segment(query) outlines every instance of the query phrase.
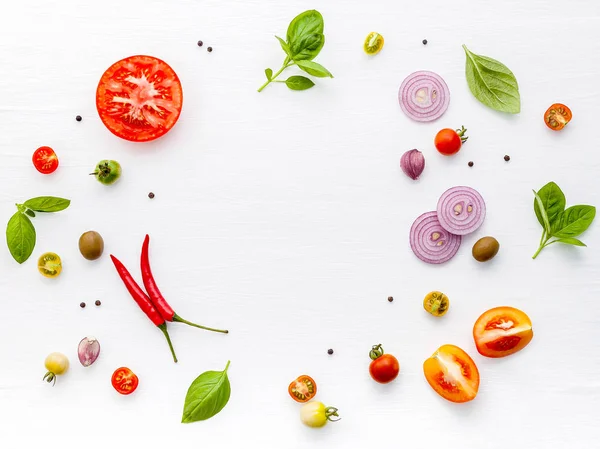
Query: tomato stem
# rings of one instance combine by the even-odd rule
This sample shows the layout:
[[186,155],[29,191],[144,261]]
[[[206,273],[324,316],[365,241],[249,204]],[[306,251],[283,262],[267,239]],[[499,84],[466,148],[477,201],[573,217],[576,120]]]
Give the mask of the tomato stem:
[[167,330],[166,323],[164,323],[157,326],[163,333],[166,339],[173,357],[175,363],[177,363],[178,362],[172,343],[169,335]]
[[[340,418],[338,413],[338,409],[334,407],[327,407],[325,411],[325,413],[327,420],[334,422],[338,421],[342,418]],[[333,419],[332,417],[336,417],[338,419]]]
[[373,360],[375,360],[380,357],[384,354],[384,351],[381,344],[379,344],[373,346],[371,352],[370,350],[369,357]]
[[56,375],[53,373],[49,371],[44,375],[43,380],[49,383],[52,382],[53,382],[53,386],[55,385],[56,381]]
[[461,129],[457,129],[456,131],[458,135],[461,139],[461,142],[464,143],[468,140],[468,136],[466,136],[464,135],[467,130],[463,125],[461,125]]
[[173,322],[178,322],[209,331],[223,333],[228,333],[228,330],[224,330],[212,328],[200,325],[186,320],[182,318],[175,313],[173,316]]
[[288,67],[295,64],[294,62],[289,60],[289,57],[287,57],[282,66],[279,70],[258,89],[258,92],[260,92],[268,85],[272,82]]

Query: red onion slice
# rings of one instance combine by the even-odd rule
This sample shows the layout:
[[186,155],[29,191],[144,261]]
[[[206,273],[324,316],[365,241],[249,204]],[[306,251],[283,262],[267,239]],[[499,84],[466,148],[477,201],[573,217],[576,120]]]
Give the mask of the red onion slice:
[[471,233],[478,229],[484,221],[486,213],[486,208],[485,203],[481,195],[475,190],[469,187],[462,186],[458,186],[449,189],[442,195],[438,202],[437,209],[437,213],[439,221],[442,227],[452,234],[461,235],[466,235]]
[[436,211],[431,211],[423,214],[416,219],[411,228],[410,233],[410,242],[412,250],[418,258],[427,263],[434,264],[441,264],[451,259],[457,252],[460,246],[462,238],[461,236],[452,234],[445,230],[440,224]]
[[434,72],[426,71],[419,71],[411,74],[403,81],[400,87],[398,96],[400,105],[405,114],[415,121],[426,122],[433,121],[439,118],[447,110],[450,99],[450,93],[447,85],[441,77]]

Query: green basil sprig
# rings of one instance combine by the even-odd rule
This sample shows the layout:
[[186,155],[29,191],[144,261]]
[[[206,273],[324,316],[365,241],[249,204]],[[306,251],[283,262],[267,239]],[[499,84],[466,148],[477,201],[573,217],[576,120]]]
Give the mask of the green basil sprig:
[[190,386],[186,395],[182,419],[182,423],[189,423],[208,419],[214,416],[222,410],[229,401],[231,390],[227,372],[230,362],[228,361],[224,371],[208,371],[203,373],[194,380]]
[[480,102],[489,107],[498,111],[515,114],[520,112],[520,97],[517,80],[512,72],[503,64],[498,61],[491,58],[473,53],[463,44],[463,48],[466,54],[466,76],[468,85],[472,93]]
[[284,82],[291,90],[305,90],[314,86],[314,82],[307,77],[296,75],[282,81],[275,79],[287,68],[295,65],[300,69],[312,76],[333,78],[332,74],[322,65],[313,61],[323,48],[325,42],[323,17],[317,10],[308,10],[295,17],[288,27],[285,41],[281,38],[276,36],[286,56],[282,66],[275,74],[271,68],[264,69],[267,80],[258,90],[259,93],[272,82]]
[[8,247],[11,254],[16,261],[21,264],[27,260],[33,252],[36,242],[36,231],[29,217],[36,217],[35,212],[46,213],[57,212],[66,209],[70,204],[70,200],[66,199],[48,196],[43,196],[30,199],[22,204],[16,204],[18,211],[9,219],[6,230],[6,238]]
[[578,246],[586,246],[583,242],[575,238],[587,230],[595,218],[596,210],[595,206],[581,205],[572,206],[566,209],[566,199],[564,194],[556,183],[550,182],[543,187],[537,192],[533,192],[535,197],[534,202],[534,210],[539,222],[543,226],[543,231],[539,247],[533,257],[534,260],[544,248],[556,242]]

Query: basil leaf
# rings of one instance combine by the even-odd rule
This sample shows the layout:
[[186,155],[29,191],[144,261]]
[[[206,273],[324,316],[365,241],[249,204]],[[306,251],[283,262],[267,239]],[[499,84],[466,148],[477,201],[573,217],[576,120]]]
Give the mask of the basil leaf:
[[567,238],[576,237],[588,229],[588,228],[594,219],[596,212],[596,207],[585,205],[578,205],[576,206],[572,206],[560,213],[552,225],[551,231],[551,235],[560,238]]
[[472,93],[480,102],[489,107],[498,111],[516,114],[520,112],[520,97],[517,80],[512,72],[503,64],[498,61],[488,57],[475,54],[470,51],[463,45],[464,50],[466,54],[466,74],[467,82]]
[[306,90],[314,86],[314,82],[308,78],[301,76],[290,76],[285,82],[288,88],[295,90]]
[[545,209],[542,201],[539,195],[534,190],[533,192],[535,196],[535,200],[537,205],[538,205],[539,211],[542,217],[542,221],[541,223],[544,228],[545,229],[547,234],[550,234],[551,226]]
[[6,231],[6,239],[9,250],[14,259],[20,264],[26,261],[32,253],[36,242],[36,234],[34,226],[28,217],[20,212],[16,212],[9,220]]
[[[547,215],[549,223],[552,224],[560,212],[564,211],[566,204],[566,199],[564,194],[558,185],[554,182],[550,182],[544,186],[537,192],[541,200]],[[540,224],[544,226],[543,219],[537,202],[534,198],[534,210]]]
[[230,362],[228,361],[224,370],[219,372],[215,371],[208,371],[203,373],[193,381],[188,390],[185,400],[182,419],[182,423],[189,423],[209,419],[221,411],[225,406],[229,400],[231,391],[227,373]]
[[560,239],[555,240],[555,242],[558,242],[572,245],[584,247],[588,246],[581,241],[577,239],[573,238],[562,238]]
[[281,47],[288,56],[291,56],[290,48],[288,44],[281,38],[277,36],[275,36],[278,40],[281,46]]
[[296,63],[300,69],[311,75],[318,77],[328,77],[333,78],[333,75],[323,66],[318,63],[312,61],[306,60],[297,60]]
[[267,78],[267,80],[271,80],[272,78],[273,73],[272,69],[268,68],[266,69],[265,70],[265,74]]
[[25,212],[28,216],[33,217],[35,217],[36,216],[33,210],[29,209],[26,209]]
[[322,34],[310,34],[302,37],[296,41],[293,41],[290,46],[291,57],[294,61],[305,60],[312,60],[319,54],[325,43],[325,36]]
[[67,208],[70,204],[70,200],[56,197],[48,196],[42,196],[27,200],[24,204],[27,208],[37,212],[54,212],[61,211]]
[[305,36],[317,34],[323,34],[324,30],[324,23],[322,15],[317,10],[309,10],[300,14],[293,19],[290,24],[287,31],[287,42],[291,45],[300,40]]

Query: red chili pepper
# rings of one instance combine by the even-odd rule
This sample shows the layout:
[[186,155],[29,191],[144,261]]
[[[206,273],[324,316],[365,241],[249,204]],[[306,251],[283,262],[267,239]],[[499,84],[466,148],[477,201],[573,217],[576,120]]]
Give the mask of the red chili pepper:
[[188,321],[178,316],[168,303],[159,290],[152,273],[149,261],[149,254],[148,250],[149,246],[149,235],[146,235],[142,248],[141,259],[141,270],[143,282],[150,299],[164,320],[171,322],[173,321],[182,323],[199,328],[215,332],[228,333],[228,330],[220,330],[199,325]]
[[150,300],[148,296],[137,283],[123,264],[114,256],[110,255],[113,262],[119,275],[132,297],[143,311],[150,319],[163,333],[167,341],[173,357],[174,361],[178,362],[169,336],[164,318],[160,314]]

